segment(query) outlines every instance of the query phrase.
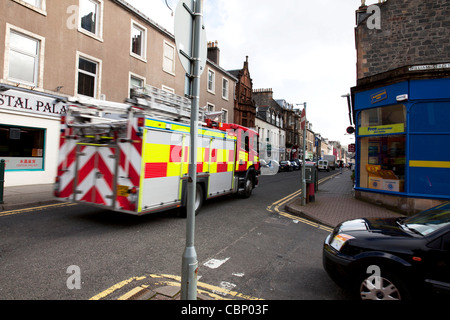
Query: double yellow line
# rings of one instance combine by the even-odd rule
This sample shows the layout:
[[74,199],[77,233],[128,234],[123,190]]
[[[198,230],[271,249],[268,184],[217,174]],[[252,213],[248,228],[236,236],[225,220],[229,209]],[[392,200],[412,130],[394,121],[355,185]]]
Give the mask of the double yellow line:
[[19,209],[6,211],[0,212],[0,217],[1,217],[23,213],[38,211],[41,211],[49,208],[60,207],[64,207],[69,206],[76,205],[76,203],[55,203],[57,204],[52,204],[35,207]]
[[[148,274],[150,275],[139,277],[133,277],[118,283],[89,299],[90,300],[100,300],[107,297],[116,291],[131,283],[146,280],[152,282],[154,282],[153,285],[158,287],[167,286],[179,287],[181,290],[181,278],[180,276],[164,274]],[[247,300],[263,300],[263,299],[254,297],[208,284],[201,282],[196,283],[198,287],[197,291],[202,294],[207,295],[216,300],[229,300],[236,298]],[[151,286],[147,284],[143,284],[135,287],[134,288],[118,298],[117,300],[128,300]]]
[[[327,226],[317,223],[311,221],[297,216],[292,215],[288,213],[283,209],[285,205],[295,198],[301,195],[303,189],[299,189],[299,190],[273,203],[266,208],[269,212],[273,212],[290,219],[295,220],[308,225],[330,232],[332,232],[333,229]],[[318,181],[319,185],[320,184],[332,178],[339,173],[329,176]]]

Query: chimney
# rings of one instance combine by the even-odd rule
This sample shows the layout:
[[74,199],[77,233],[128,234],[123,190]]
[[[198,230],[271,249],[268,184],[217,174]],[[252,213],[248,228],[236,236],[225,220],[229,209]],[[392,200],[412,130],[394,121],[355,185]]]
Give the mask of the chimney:
[[218,42],[217,40],[214,42],[208,42],[207,47],[207,58],[211,61],[217,65],[219,65],[220,55],[220,50],[218,47]]

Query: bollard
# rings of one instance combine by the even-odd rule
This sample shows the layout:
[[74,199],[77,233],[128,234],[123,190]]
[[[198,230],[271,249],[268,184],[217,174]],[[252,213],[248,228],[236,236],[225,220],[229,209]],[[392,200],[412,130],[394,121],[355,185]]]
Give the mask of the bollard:
[[5,167],[5,161],[6,160],[2,159],[0,161],[0,204],[2,204],[4,203],[3,199],[4,189],[4,185]]

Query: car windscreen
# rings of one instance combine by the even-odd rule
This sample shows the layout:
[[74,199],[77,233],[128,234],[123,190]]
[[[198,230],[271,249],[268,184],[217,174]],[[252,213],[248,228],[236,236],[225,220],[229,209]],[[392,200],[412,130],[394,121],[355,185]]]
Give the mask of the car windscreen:
[[450,224],[450,203],[445,204],[441,205],[422,212],[405,219],[402,223],[409,228],[425,236],[449,224]]

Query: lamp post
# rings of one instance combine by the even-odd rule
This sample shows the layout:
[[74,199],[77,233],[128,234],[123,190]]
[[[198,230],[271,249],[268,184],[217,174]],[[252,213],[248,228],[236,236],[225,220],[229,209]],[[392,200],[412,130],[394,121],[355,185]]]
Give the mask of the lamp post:
[[306,110],[307,104],[305,101],[304,103],[297,104],[297,105],[301,105],[305,106],[301,114],[301,127],[303,130],[303,151],[302,170],[302,206],[306,206],[306,186],[305,169],[306,161],[305,157],[306,151]]

